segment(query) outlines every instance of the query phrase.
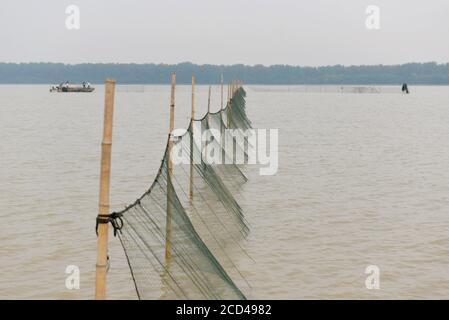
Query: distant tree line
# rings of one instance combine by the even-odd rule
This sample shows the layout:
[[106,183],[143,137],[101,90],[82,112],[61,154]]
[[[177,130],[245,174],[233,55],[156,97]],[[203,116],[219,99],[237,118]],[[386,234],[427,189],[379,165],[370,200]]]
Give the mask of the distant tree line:
[[107,77],[116,79],[119,84],[165,84],[169,82],[169,74],[174,71],[177,73],[177,82],[183,84],[190,83],[191,75],[195,73],[198,84],[214,84],[219,83],[220,75],[223,74],[225,81],[232,79],[239,79],[248,84],[276,84],[280,85],[309,84],[400,84],[404,83],[415,84],[444,85],[449,84],[449,63],[443,64],[438,64],[434,62],[422,63],[410,63],[398,65],[325,66],[319,67],[306,67],[286,65],[278,65],[266,66],[260,65],[250,66],[241,64],[231,65],[199,65],[186,62],[173,65],[165,64],[106,64],[90,63],[73,65],[58,63],[0,63],[0,84],[56,84],[64,81],[77,82],[88,81],[92,83],[103,83]]

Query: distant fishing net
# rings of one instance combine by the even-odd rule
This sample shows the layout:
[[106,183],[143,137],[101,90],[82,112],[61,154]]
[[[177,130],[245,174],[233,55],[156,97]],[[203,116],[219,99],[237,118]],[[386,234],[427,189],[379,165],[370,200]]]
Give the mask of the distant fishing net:
[[285,86],[264,86],[250,86],[251,90],[258,92],[282,92],[305,93],[332,93],[355,94],[402,94],[401,86],[363,86],[341,85],[307,85]]
[[[163,292],[158,298],[167,299],[246,299],[240,288],[248,285],[244,277],[237,268],[235,259],[248,258],[242,244],[249,230],[248,224],[238,203],[240,189],[246,179],[242,166],[237,164],[238,159],[247,157],[252,148],[250,140],[245,133],[252,127],[245,110],[245,90],[238,88],[226,108],[216,113],[208,113],[201,119],[192,121],[188,129],[183,134],[169,138],[159,171],[151,187],[142,197],[122,211],[112,215],[123,219],[123,226],[119,234],[133,277],[139,299],[155,298],[155,292]],[[235,129],[233,134],[228,133],[228,128]],[[169,163],[170,151],[173,164]],[[200,137],[207,137],[204,141]]]

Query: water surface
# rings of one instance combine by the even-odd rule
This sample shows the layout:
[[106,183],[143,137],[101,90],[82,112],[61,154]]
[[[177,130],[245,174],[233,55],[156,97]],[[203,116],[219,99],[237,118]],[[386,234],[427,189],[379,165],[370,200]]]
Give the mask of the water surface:
[[[245,294],[250,298],[298,299],[304,298],[449,298],[449,217],[447,209],[449,205],[449,107],[449,87],[412,87],[411,95],[391,94],[361,94],[302,92],[293,88],[248,86],[247,91],[247,109],[255,127],[279,129],[279,172],[274,176],[258,176],[258,169],[248,170],[250,179],[243,189],[243,206],[251,226],[251,232],[244,247],[255,261],[238,265],[253,288]],[[96,240],[94,228],[98,205],[100,149],[103,109],[103,88],[99,86],[93,94],[49,94],[47,86],[12,86],[0,86],[0,217],[3,225],[0,235],[0,298],[51,299],[89,299],[93,298]],[[145,86],[135,90],[119,90],[116,95],[112,163],[111,199],[113,209],[120,209],[140,196],[150,185],[158,169],[167,138],[169,91],[168,86]],[[111,268],[108,277],[108,297],[120,299],[137,298],[118,238],[110,241]],[[176,128],[187,127],[190,110],[189,86],[177,86]],[[81,289],[68,291],[65,286],[65,267],[72,264],[80,266]],[[381,273],[381,290],[368,290],[365,286],[365,267],[377,264]],[[207,100],[207,86],[198,86],[198,115],[205,113]],[[219,90],[214,88],[212,98],[213,111],[219,108]],[[155,288],[155,299],[161,295],[160,288]]]

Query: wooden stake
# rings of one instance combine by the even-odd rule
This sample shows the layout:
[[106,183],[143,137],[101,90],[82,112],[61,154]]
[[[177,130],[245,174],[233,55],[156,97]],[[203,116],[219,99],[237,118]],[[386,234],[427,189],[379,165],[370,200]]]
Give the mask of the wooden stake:
[[209,86],[208,97],[208,107],[207,112],[210,113],[210,109],[211,95],[211,86]]
[[231,127],[231,121],[232,113],[231,115],[232,107],[232,84],[230,83],[228,87],[229,95],[228,108],[227,117],[227,121],[228,129],[232,128]]
[[221,159],[221,163],[224,164],[225,163],[224,159],[225,161],[224,138],[225,140],[224,131],[224,124],[223,126],[224,120],[224,114],[223,110],[224,108],[223,104],[224,100],[224,87],[223,74],[221,74],[221,107],[220,114],[221,118],[220,125],[220,143],[222,150]]
[[193,143],[194,135],[194,129],[195,107],[195,77],[196,76],[192,75],[192,85],[191,116],[191,125],[190,146],[190,171],[189,192],[189,198],[191,202],[193,199],[193,159],[194,161],[193,152],[194,141]]
[[223,104],[224,100],[223,102],[223,85],[224,87],[223,78],[223,74],[221,74],[221,110],[223,110],[223,106],[224,108]]
[[[100,184],[99,207],[99,215],[103,216],[109,214],[110,202],[110,179],[111,157],[112,138],[113,116],[114,103],[115,81],[107,79],[105,83],[105,95],[104,120],[101,161]],[[106,278],[108,259],[108,239],[109,223],[100,223],[98,226],[97,251],[96,276],[96,280],[95,299],[102,300],[106,298]]]
[[176,77],[176,73],[171,73],[171,87],[170,110],[169,139],[168,144],[167,182],[167,205],[166,228],[166,247],[165,254],[166,264],[169,264],[171,259],[171,250],[172,228],[172,218],[173,210],[172,206],[173,200],[173,188],[172,181],[173,171],[172,154],[173,142],[174,120],[175,98]]
[[194,120],[195,112],[195,88],[196,80],[194,75],[192,75],[192,85],[191,102],[191,115],[192,121]]
[[190,122],[190,171],[189,192],[189,198],[191,202],[193,199],[193,146],[194,132],[193,128],[195,124],[195,120],[194,122],[195,116],[195,77],[196,76],[192,75],[192,112]]
[[[208,96],[208,100],[207,115],[207,124],[208,124],[207,128],[209,129],[210,110],[211,93],[211,86],[209,86]],[[207,143],[206,141],[205,149],[206,161],[208,161],[207,147]]]

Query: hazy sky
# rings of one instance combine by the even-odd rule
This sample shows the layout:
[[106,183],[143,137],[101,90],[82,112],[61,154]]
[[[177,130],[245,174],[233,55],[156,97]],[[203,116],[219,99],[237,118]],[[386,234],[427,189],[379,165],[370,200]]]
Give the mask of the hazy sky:
[[[257,64],[327,65],[340,64],[389,64],[430,61],[449,62],[449,0],[263,0],[108,0],[41,0],[37,1],[13,0],[0,0],[0,62],[35,62],[42,61],[74,63],[87,62],[99,62],[174,63],[189,61],[196,63],[225,64],[243,63],[252,65]],[[377,5],[380,9],[380,30],[368,30],[364,23],[368,15],[365,11],[368,5]],[[66,28],[66,9],[67,5],[77,5],[80,10],[80,30],[70,30]]]

